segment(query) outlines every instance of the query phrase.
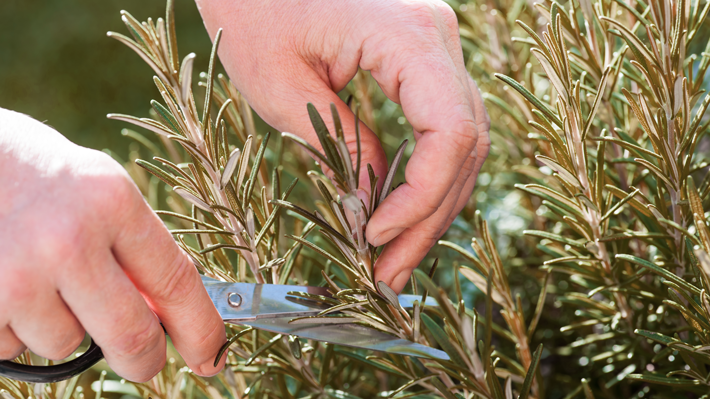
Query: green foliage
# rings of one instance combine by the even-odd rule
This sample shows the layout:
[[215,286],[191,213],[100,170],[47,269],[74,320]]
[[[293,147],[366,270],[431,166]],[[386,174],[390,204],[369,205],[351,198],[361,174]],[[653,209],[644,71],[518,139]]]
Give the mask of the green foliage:
[[[317,317],[301,319],[297,322],[354,322],[448,352],[449,361],[353,350],[228,324],[229,341],[215,357],[227,356],[227,369],[215,378],[201,379],[172,359],[161,374],[146,384],[118,384],[115,374],[102,374],[94,383],[97,397],[123,394],[146,397],[368,398],[373,397],[520,398],[701,397],[710,387],[710,236],[706,213],[710,183],[706,109],[710,103],[704,76],[710,63],[706,19],[710,2],[679,0],[634,1],[614,0],[545,1],[534,6],[522,0],[501,0],[495,3],[456,4],[468,69],[479,81],[493,121],[491,155],[481,174],[477,193],[433,253],[439,259],[422,263],[407,289],[423,298],[410,310],[402,308],[390,287],[372,280],[372,267],[380,250],[368,244],[362,235],[368,218],[398,180],[398,164],[408,156],[396,133],[407,122],[392,103],[385,101],[368,75],[360,71],[348,89],[353,94],[352,109],[377,132],[394,155],[388,174],[370,179],[385,179],[384,189],[365,202],[356,198],[359,171],[368,166],[349,158],[339,117],[333,107],[334,135],[313,105],[307,109],[323,151],[288,133],[279,138],[257,133],[249,106],[226,77],[214,73],[218,33],[207,70],[198,83],[207,93],[200,113],[196,107],[192,78],[193,53],[179,62],[170,1],[166,18],[141,23],[125,12],[122,16],[132,37],[110,34],[138,53],[152,67],[162,102],[151,101],[150,119],[114,114],[108,117],[129,122],[155,134],[153,139],[131,130],[123,133],[143,146],[140,153],[154,158],[125,165],[153,207],[171,209],[159,212],[202,273],[220,280],[327,285],[333,297],[302,297],[331,305]],[[76,381],[37,387],[0,379],[0,394],[13,399],[40,395],[79,399],[83,394]],[[313,170],[307,152],[333,173],[331,178]],[[311,180],[311,188],[295,183],[296,178]],[[439,306],[424,306],[430,296]],[[18,361],[33,362],[26,353]]]
[[[528,254],[541,261],[539,269],[551,271],[553,309],[547,309],[536,328],[546,332],[533,335],[552,348],[549,358],[556,358],[546,379],[549,397],[592,395],[599,397],[636,396],[678,397],[680,386],[689,398],[707,392],[709,359],[702,352],[707,339],[707,272],[699,258],[707,259],[707,190],[706,85],[704,78],[710,59],[699,37],[707,37],[706,17],[709,3],[674,1],[631,2],[579,0],[563,4],[548,0],[531,8],[514,0],[487,14],[485,25],[472,10],[461,9],[462,36],[468,39],[469,66],[475,76],[483,73],[487,104],[494,121],[493,156],[503,156],[513,175],[501,184],[522,190],[534,229],[523,232],[529,238],[515,244],[519,259]],[[502,85],[486,72],[496,70]],[[467,5],[483,10],[485,5]],[[522,248],[533,243],[535,250]]]

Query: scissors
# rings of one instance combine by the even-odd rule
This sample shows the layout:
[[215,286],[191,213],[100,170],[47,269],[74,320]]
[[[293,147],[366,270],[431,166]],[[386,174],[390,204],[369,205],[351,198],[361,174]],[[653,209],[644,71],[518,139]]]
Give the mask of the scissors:
[[[324,287],[222,282],[202,275],[202,282],[220,315],[225,322],[249,326],[257,329],[350,347],[410,356],[449,360],[449,356],[443,351],[391,335],[387,333],[356,324],[291,323],[294,317],[314,316],[324,310],[323,304],[305,299],[299,292],[317,296],[332,297],[331,293]],[[69,379],[84,372],[103,358],[102,350],[92,340],[88,349],[80,356],[65,363],[48,366],[34,366],[5,361],[0,361],[0,376],[20,381],[36,383],[49,383]],[[398,295],[400,305],[405,308],[411,308],[415,300],[421,300],[421,296],[409,295]],[[426,304],[430,306],[435,304],[430,297]]]

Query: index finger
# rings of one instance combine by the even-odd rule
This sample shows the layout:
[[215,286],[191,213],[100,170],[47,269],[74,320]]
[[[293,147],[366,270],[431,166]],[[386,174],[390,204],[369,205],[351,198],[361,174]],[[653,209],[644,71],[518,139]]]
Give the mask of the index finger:
[[405,229],[415,225],[432,215],[441,205],[460,173],[470,174],[473,170],[462,170],[464,163],[475,147],[477,139],[476,119],[473,114],[472,97],[466,75],[462,76],[460,69],[449,53],[443,38],[439,35],[431,39],[427,46],[417,46],[408,57],[387,57],[381,60],[373,70],[373,75],[388,96],[395,101],[399,101],[418,138],[415,149],[405,169],[406,182],[393,191],[377,209],[368,223],[367,232],[368,241],[377,246],[386,243]]
[[213,366],[214,359],[221,346],[226,340],[224,325],[220,316],[202,284],[200,276],[189,257],[176,243],[157,215],[151,210],[137,190],[133,190],[131,205],[126,207],[128,211],[121,217],[122,221],[112,249],[115,257],[123,269],[141,293],[151,309],[156,313],[176,348],[190,368],[200,375],[209,376],[216,374],[223,366],[224,358],[217,368]]

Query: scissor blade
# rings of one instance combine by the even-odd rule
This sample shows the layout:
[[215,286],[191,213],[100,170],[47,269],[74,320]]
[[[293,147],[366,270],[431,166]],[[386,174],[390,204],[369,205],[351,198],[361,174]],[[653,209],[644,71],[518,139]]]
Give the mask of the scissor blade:
[[228,283],[215,280],[208,277],[202,276],[203,283],[207,291],[223,320],[238,322],[264,318],[283,317],[294,317],[314,315],[322,311],[323,307],[311,301],[300,301],[287,293],[295,291],[325,296],[330,296],[326,288],[320,287],[294,286],[286,285],[239,283]]
[[355,324],[346,324],[326,325],[315,323],[311,324],[289,323],[290,318],[286,317],[262,319],[252,321],[240,322],[239,324],[248,325],[255,328],[281,334],[295,335],[301,338],[327,342],[340,345],[357,348],[403,355],[445,360],[449,360],[449,356],[443,351],[403,339],[397,337],[390,334]]
[[[277,317],[294,317],[315,315],[327,307],[317,301],[303,299],[288,293],[301,292],[326,297],[332,296],[326,287],[296,286],[288,285],[241,283],[234,283],[222,282],[202,275],[203,284],[223,320],[229,320],[235,322]],[[403,308],[412,308],[414,301],[421,301],[421,296],[411,295],[399,295],[398,300]],[[436,301],[430,297],[426,301],[426,306],[437,306]],[[235,307],[235,299],[240,303]]]
[[[281,334],[285,334],[352,347],[397,354],[448,360],[448,356],[445,352],[416,343],[376,330],[355,324],[289,323],[294,317],[315,315],[325,308],[316,301],[301,301],[288,292],[306,292],[310,294],[331,297],[326,287],[319,287],[240,283],[226,283],[203,276],[203,283],[223,320]],[[399,301],[402,306],[411,307],[413,302],[421,297],[410,295],[399,295]],[[229,301],[232,294],[239,295],[239,306],[234,306],[235,302],[234,297]],[[433,305],[428,300],[426,305]]]

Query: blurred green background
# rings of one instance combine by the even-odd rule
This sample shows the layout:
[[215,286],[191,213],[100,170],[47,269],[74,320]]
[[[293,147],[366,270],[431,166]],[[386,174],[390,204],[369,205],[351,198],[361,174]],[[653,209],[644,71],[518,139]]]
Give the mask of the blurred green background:
[[[165,15],[165,0],[0,0],[0,107],[10,109],[27,114],[54,127],[72,141],[80,145],[97,149],[109,148],[122,155],[127,153],[130,140],[121,136],[120,131],[127,124],[106,119],[106,114],[113,112],[147,117],[150,99],[160,97],[151,80],[153,74],[149,67],[133,52],[117,41],[106,36],[108,30],[126,34],[125,25],[121,22],[120,9],[129,10],[138,20]],[[180,54],[197,53],[195,71],[206,70],[211,43],[193,0],[176,1],[176,23],[179,28],[178,38]]]

